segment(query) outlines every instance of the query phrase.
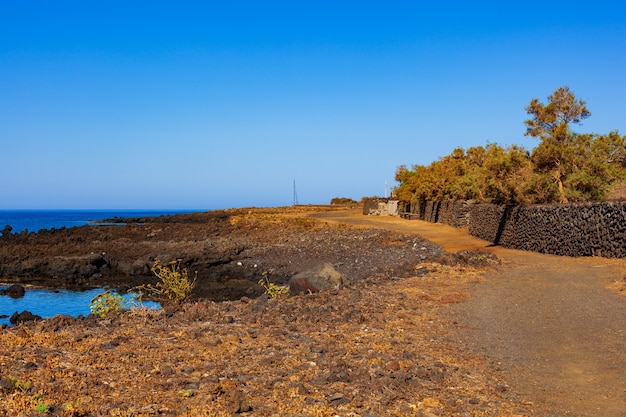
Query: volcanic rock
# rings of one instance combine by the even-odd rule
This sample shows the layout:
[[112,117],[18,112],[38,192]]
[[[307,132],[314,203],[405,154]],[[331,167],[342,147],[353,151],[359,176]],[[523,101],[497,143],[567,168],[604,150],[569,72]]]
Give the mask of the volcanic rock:
[[6,289],[4,290],[0,290],[0,295],[7,295],[11,297],[12,298],[20,298],[24,296],[25,294],[25,288],[21,285],[17,284],[13,284]]
[[33,321],[42,320],[42,317],[37,315],[32,314],[30,311],[24,310],[26,311],[20,312],[22,313],[15,312],[9,319],[11,324],[16,325],[22,323]]
[[339,289],[344,286],[345,279],[341,273],[339,273],[331,263],[326,262],[316,267],[297,274],[290,279],[289,284],[290,293],[293,295],[307,293],[312,293],[324,291],[330,291]]

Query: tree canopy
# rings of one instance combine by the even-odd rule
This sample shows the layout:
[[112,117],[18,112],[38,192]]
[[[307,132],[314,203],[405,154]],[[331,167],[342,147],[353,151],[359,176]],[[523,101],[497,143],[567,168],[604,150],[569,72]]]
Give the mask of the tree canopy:
[[558,88],[549,96],[546,105],[534,97],[525,109],[531,118],[524,122],[527,128],[526,135],[539,139],[537,147],[530,151],[516,145],[504,147],[494,143],[467,149],[457,148],[449,155],[443,157],[427,166],[416,165],[409,169],[404,165],[398,167],[395,178],[400,184],[395,190],[396,195],[401,201],[413,202],[431,200],[474,200],[482,202],[519,204],[524,203],[547,203],[598,200],[605,199],[612,187],[626,178],[626,136],[620,136],[617,130],[604,135],[596,134],[577,134],[571,130],[571,124],[578,124],[591,115],[584,101],[575,97],[568,86]]
[[570,124],[580,122],[591,115],[583,100],[577,99],[567,86],[557,88],[548,98],[548,103],[544,104],[534,97],[526,108],[527,113],[533,117],[525,122],[527,129],[525,135],[540,139],[540,144],[533,152],[533,160],[537,169],[553,178],[558,189],[559,201],[564,203],[568,202],[567,194],[564,187],[564,180],[577,168],[571,164],[581,150],[577,135],[571,131]]

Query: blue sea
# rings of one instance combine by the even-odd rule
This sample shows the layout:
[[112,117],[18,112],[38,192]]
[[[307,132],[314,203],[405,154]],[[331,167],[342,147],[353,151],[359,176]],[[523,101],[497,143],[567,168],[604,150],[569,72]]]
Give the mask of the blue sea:
[[[0,231],[7,225],[12,226],[12,233],[19,233],[24,230],[35,232],[46,229],[81,226],[89,224],[94,221],[116,218],[129,218],[179,214],[202,211],[200,210],[0,210]],[[60,314],[68,314],[73,316],[90,314],[89,305],[92,298],[105,290],[101,288],[82,292],[75,292],[64,290],[54,291],[39,289],[27,289],[26,296],[18,299],[13,299],[8,296],[0,296],[0,325],[9,324],[9,317],[15,312],[30,311],[45,318]],[[158,304],[152,303],[147,303],[150,308],[158,308]]]
[[[92,300],[96,295],[104,293],[106,289],[100,288],[82,291],[32,289],[27,288],[24,296],[20,298],[12,298],[7,295],[0,296],[0,326],[4,324],[10,325],[10,316],[14,313],[26,310],[43,318],[50,318],[60,314],[69,315],[75,317],[81,315],[86,316],[90,314],[90,305]],[[159,309],[161,305],[157,302],[151,301],[143,301],[140,305],[148,308]],[[128,303],[137,304],[131,294],[124,294],[123,296]],[[9,287],[0,285],[0,289],[5,289]]]
[[7,225],[12,226],[12,233],[19,233],[25,230],[32,232],[37,232],[43,229],[50,229],[54,228],[59,229],[63,227],[67,228],[89,224],[90,222],[118,217],[122,218],[145,217],[188,213],[202,211],[200,210],[0,210],[0,231]]

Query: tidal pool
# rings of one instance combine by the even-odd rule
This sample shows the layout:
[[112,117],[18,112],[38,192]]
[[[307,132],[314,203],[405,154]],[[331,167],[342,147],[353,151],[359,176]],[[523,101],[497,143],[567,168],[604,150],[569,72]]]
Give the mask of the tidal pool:
[[[82,315],[86,316],[90,313],[90,304],[93,298],[97,295],[105,292],[106,288],[100,288],[84,291],[29,289],[27,288],[24,296],[20,298],[12,298],[7,295],[0,296],[0,325],[5,324],[10,325],[10,317],[16,312],[28,311],[43,318],[50,318],[58,314],[69,315],[75,317]],[[144,301],[140,305],[150,308],[158,309],[161,305],[157,302],[149,301]],[[126,294],[122,296],[127,300],[132,300],[132,295]],[[0,289],[5,289],[9,287],[0,287]]]

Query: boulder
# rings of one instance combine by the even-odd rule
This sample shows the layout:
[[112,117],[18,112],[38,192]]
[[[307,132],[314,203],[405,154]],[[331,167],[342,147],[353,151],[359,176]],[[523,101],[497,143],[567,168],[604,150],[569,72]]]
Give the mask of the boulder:
[[77,322],[77,319],[71,316],[67,315],[57,315],[53,317],[44,321],[42,326],[42,330],[49,332],[56,332],[63,328],[67,327]]
[[4,290],[0,290],[0,295],[7,295],[13,298],[20,298],[24,296],[25,294],[25,289],[22,285],[18,284],[13,284],[6,289]]
[[323,291],[329,291],[339,289],[344,286],[345,280],[342,274],[337,271],[331,263],[324,263],[316,267],[299,273],[293,276],[289,282],[289,290],[292,295],[307,293],[313,293]]
[[27,322],[33,321],[42,320],[42,317],[37,315],[32,314],[30,311],[24,310],[26,311],[20,312],[22,313],[15,312],[9,319],[11,324],[16,325]]

